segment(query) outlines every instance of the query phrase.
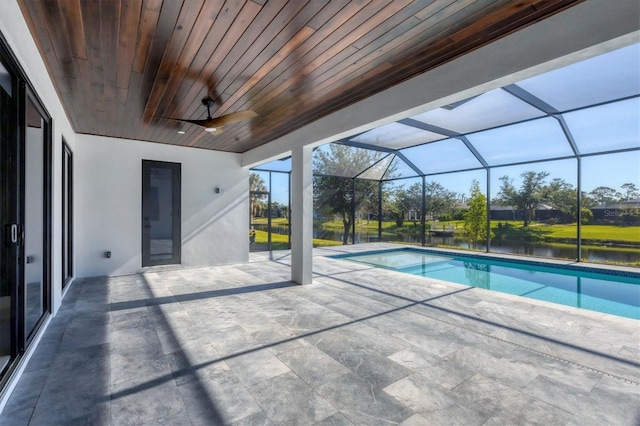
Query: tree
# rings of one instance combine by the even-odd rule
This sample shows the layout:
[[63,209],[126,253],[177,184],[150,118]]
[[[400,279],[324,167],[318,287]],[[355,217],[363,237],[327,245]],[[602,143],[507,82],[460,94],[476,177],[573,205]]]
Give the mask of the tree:
[[427,213],[431,218],[435,218],[444,213],[452,214],[458,198],[458,194],[455,193],[446,189],[439,183],[433,181],[425,183],[425,201]]
[[521,174],[522,182],[520,189],[516,189],[513,184],[513,180],[506,175],[500,178],[501,184],[500,190],[495,200],[498,204],[516,206],[517,209],[522,211],[524,216],[524,227],[527,227],[535,215],[535,210],[542,201],[543,197],[543,193],[542,189],[545,183],[545,179],[550,174],[547,172],[542,172],[526,171]]
[[402,226],[405,219],[410,211],[422,211],[422,184],[416,182],[408,187],[402,186],[398,187],[391,191],[388,191],[388,196],[384,203],[385,212],[396,221],[397,226]]
[[250,201],[250,211],[251,217],[256,217],[260,215],[264,206],[262,200],[266,198],[266,194],[257,194],[254,192],[266,192],[267,190],[266,186],[264,181],[260,175],[254,172],[252,172],[249,177]]
[[615,202],[620,198],[620,194],[616,190],[612,188],[603,186],[599,186],[590,192],[589,195],[592,198],[596,205],[600,205],[607,204]]
[[407,212],[412,211],[422,211],[422,184],[416,182],[407,188],[403,195],[402,201],[405,207]]
[[623,207],[620,211],[619,215],[624,225],[634,225],[640,223],[640,208],[632,206]]
[[[543,188],[543,199],[553,205],[562,215],[562,219],[570,221],[578,221],[577,196],[577,190],[570,184],[559,178],[554,178],[549,184]],[[583,191],[581,199],[582,206],[581,209],[581,220],[582,224],[590,223],[593,219],[593,212],[588,208],[594,205],[594,201]]]
[[269,213],[270,217],[275,218],[273,217],[278,218],[283,216],[282,213],[282,207],[279,202],[275,201],[274,200],[271,204],[271,208]]
[[593,220],[593,214],[592,210],[586,207],[582,207],[581,212],[581,224],[585,225],[591,223]]
[[470,189],[470,197],[468,201],[468,209],[464,215],[464,224],[463,228],[465,236],[472,247],[476,248],[478,242],[486,240],[487,234],[487,205],[486,198],[480,190],[478,181],[474,179]]
[[581,196],[582,203],[583,205],[583,209],[585,208],[589,209],[598,204],[589,195],[586,191],[582,191]]
[[624,191],[622,198],[622,200],[626,201],[640,198],[640,192],[634,183],[626,183],[622,185],[621,186],[621,187]]
[[554,178],[549,184],[542,188],[542,199],[550,204],[561,213],[561,220],[568,221],[572,221],[577,220],[577,190],[570,184],[560,178]]
[[399,227],[403,226],[405,215],[409,210],[404,201],[406,197],[406,191],[402,186],[394,190],[389,192],[387,197],[383,202],[383,208],[386,215],[395,220],[397,226]]
[[380,168],[381,175],[393,169],[393,165],[384,164],[380,160],[388,154],[380,152],[356,148],[338,144],[330,144],[327,149],[319,149],[315,151],[313,160],[314,166],[314,202],[316,210],[325,214],[339,216],[344,226],[343,244],[348,244],[350,230],[355,219],[354,212],[361,208],[367,207],[367,203],[372,203],[377,197],[378,182],[353,178],[367,169],[375,176],[376,168]]
[[285,205],[283,205],[281,206],[283,217],[288,219],[289,217],[289,206]]

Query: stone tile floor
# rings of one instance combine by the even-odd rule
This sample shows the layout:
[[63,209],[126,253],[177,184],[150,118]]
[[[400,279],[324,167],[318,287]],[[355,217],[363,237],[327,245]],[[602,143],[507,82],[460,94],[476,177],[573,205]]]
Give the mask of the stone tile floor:
[[387,247],[380,244],[314,250],[314,284],[300,287],[290,283],[289,252],[253,253],[248,264],[200,268],[157,268],[135,275],[77,280],[69,289],[59,313],[52,321],[0,418],[1,425],[134,425],[212,425],[221,424],[244,425],[390,425],[522,425],[640,425],[640,328],[637,321],[387,271],[325,256],[337,253]]

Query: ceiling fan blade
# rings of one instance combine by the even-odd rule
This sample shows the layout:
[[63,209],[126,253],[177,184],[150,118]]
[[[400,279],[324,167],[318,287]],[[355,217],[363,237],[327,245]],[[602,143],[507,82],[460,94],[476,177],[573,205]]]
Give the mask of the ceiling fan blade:
[[193,124],[202,127],[207,132],[213,135],[216,135],[224,132],[221,125],[210,125],[211,120],[177,120],[183,122]]
[[226,125],[249,119],[257,116],[258,114],[251,110],[244,110],[217,117],[198,120],[186,119],[179,119],[164,117],[152,117],[163,119],[192,124],[202,127],[207,131],[211,133],[221,133],[221,128]]
[[194,120],[204,122],[204,124],[197,124],[206,128],[216,128],[241,121],[249,119],[257,116],[258,114],[251,110],[243,110],[218,117],[210,119],[204,120]]
[[[201,120],[196,120],[180,119],[164,117],[152,117],[155,118],[167,120],[183,123],[193,124],[204,128],[208,132],[212,134],[218,134],[223,133],[222,126],[213,126],[207,125],[211,120],[207,119]],[[211,129],[215,128],[215,130]]]
[[199,121],[204,122],[208,120],[190,120],[174,118],[157,116],[153,116],[152,118],[155,119],[168,120],[181,123],[187,122],[193,124],[202,125],[202,124],[195,123]]
[[206,128],[209,127],[216,127],[214,126],[210,126],[206,125],[212,120],[206,119],[199,120],[181,119],[174,119],[181,122],[183,122],[193,124],[198,126]]

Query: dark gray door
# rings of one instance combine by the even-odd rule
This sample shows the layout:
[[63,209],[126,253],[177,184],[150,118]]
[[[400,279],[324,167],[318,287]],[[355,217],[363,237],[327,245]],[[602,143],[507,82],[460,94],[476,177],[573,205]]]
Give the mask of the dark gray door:
[[181,165],[177,163],[143,160],[142,165],[142,266],[149,266],[181,263],[181,217],[180,213],[181,201]]

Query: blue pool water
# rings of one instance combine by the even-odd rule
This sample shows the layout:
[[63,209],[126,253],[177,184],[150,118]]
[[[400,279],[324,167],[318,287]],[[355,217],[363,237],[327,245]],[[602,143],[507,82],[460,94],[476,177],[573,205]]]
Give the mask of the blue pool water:
[[540,262],[501,260],[477,256],[463,256],[442,254],[419,249],[395,249],[350,255],[339,255],[335,257],[402,272],[501,292],[616,315],[640,320],[640,273],[636,273],[608,271],[594,272],[569,265],[556,267],[548,266]]

